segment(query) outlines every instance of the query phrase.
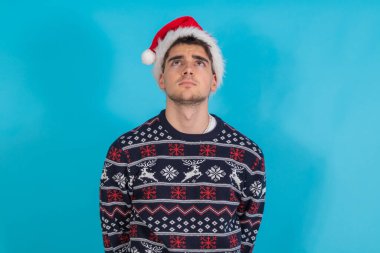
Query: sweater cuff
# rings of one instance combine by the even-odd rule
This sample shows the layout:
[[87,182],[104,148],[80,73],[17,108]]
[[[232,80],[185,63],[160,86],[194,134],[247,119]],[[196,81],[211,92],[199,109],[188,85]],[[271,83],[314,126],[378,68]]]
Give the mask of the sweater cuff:
[[251,253],[253,250],[253,246],[245,244],[242,244],[241,247],[241,253]]

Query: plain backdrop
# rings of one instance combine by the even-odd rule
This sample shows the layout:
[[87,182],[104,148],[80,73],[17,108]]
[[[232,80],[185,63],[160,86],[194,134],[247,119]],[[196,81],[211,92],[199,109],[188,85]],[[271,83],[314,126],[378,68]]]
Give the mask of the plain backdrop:
[[380,217],[379,191],[380,180],[379,143],[380,73],[380,3],[376,1],[273,1],[120,1],[0,1],[0,253],[56,253],[103,252],[98,205],[98,189],[103,162],[109,145],[119,136],[158,113],[165,106],[165,98],[153,79],[152,67],[141,64],[140,54],[149,47],[155,33],[166,23],[179,16],[191,15],[218,40],[226,60],[226,75],[221,88],[210,99],[210,110],[258,143],[265,152],[267,173],[267,197],[263,220],[254,252],[259,253],[340,253],[379,253]]

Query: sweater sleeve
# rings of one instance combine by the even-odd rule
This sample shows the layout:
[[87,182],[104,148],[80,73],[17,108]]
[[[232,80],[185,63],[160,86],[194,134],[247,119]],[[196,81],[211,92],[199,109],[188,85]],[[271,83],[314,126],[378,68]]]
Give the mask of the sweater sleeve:
[[265,201],[266,183],[265,167],[264,160],[263,156],[256,158],[252,166],[250,171],[246,171],[245,170],[246,174],[244,182],[244,186],[242,190],[242,196],[238,210],[238,214],[240,222],[242,234],[241,239],[241,253],[252,253],[256,239],[262,219]]
[[103,241],[105,252],[117,252],[127,246],[129,242],[129,234],[131,207],[131,198],[130,193],[132,192],[130,187],[129,180],[127,158],[128,153],[122,149],[117,139],[110,147],[105,160],[100,183],[100,213]]

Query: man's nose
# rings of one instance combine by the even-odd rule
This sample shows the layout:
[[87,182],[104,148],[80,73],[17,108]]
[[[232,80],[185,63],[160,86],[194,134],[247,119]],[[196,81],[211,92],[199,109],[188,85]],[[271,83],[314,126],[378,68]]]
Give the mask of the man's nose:
[[183,71],[183,75],[193,75],[193,67],[190,62],[186,62],[185,64],[182,73]]

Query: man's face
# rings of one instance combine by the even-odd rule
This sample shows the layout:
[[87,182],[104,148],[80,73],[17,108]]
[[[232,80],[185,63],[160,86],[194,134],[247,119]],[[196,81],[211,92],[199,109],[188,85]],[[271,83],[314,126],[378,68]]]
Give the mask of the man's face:
[[165,68],[159,80],[159,87],[164,90],[168,99],[169,99],[176,103],[185,105],[198,104],[207,100],[210,93],[216,90],[216,75],[212,73],[212,69],[211,62],[202,46],[199,45],[179,44],[170,49],[168,56],[165,63]]

